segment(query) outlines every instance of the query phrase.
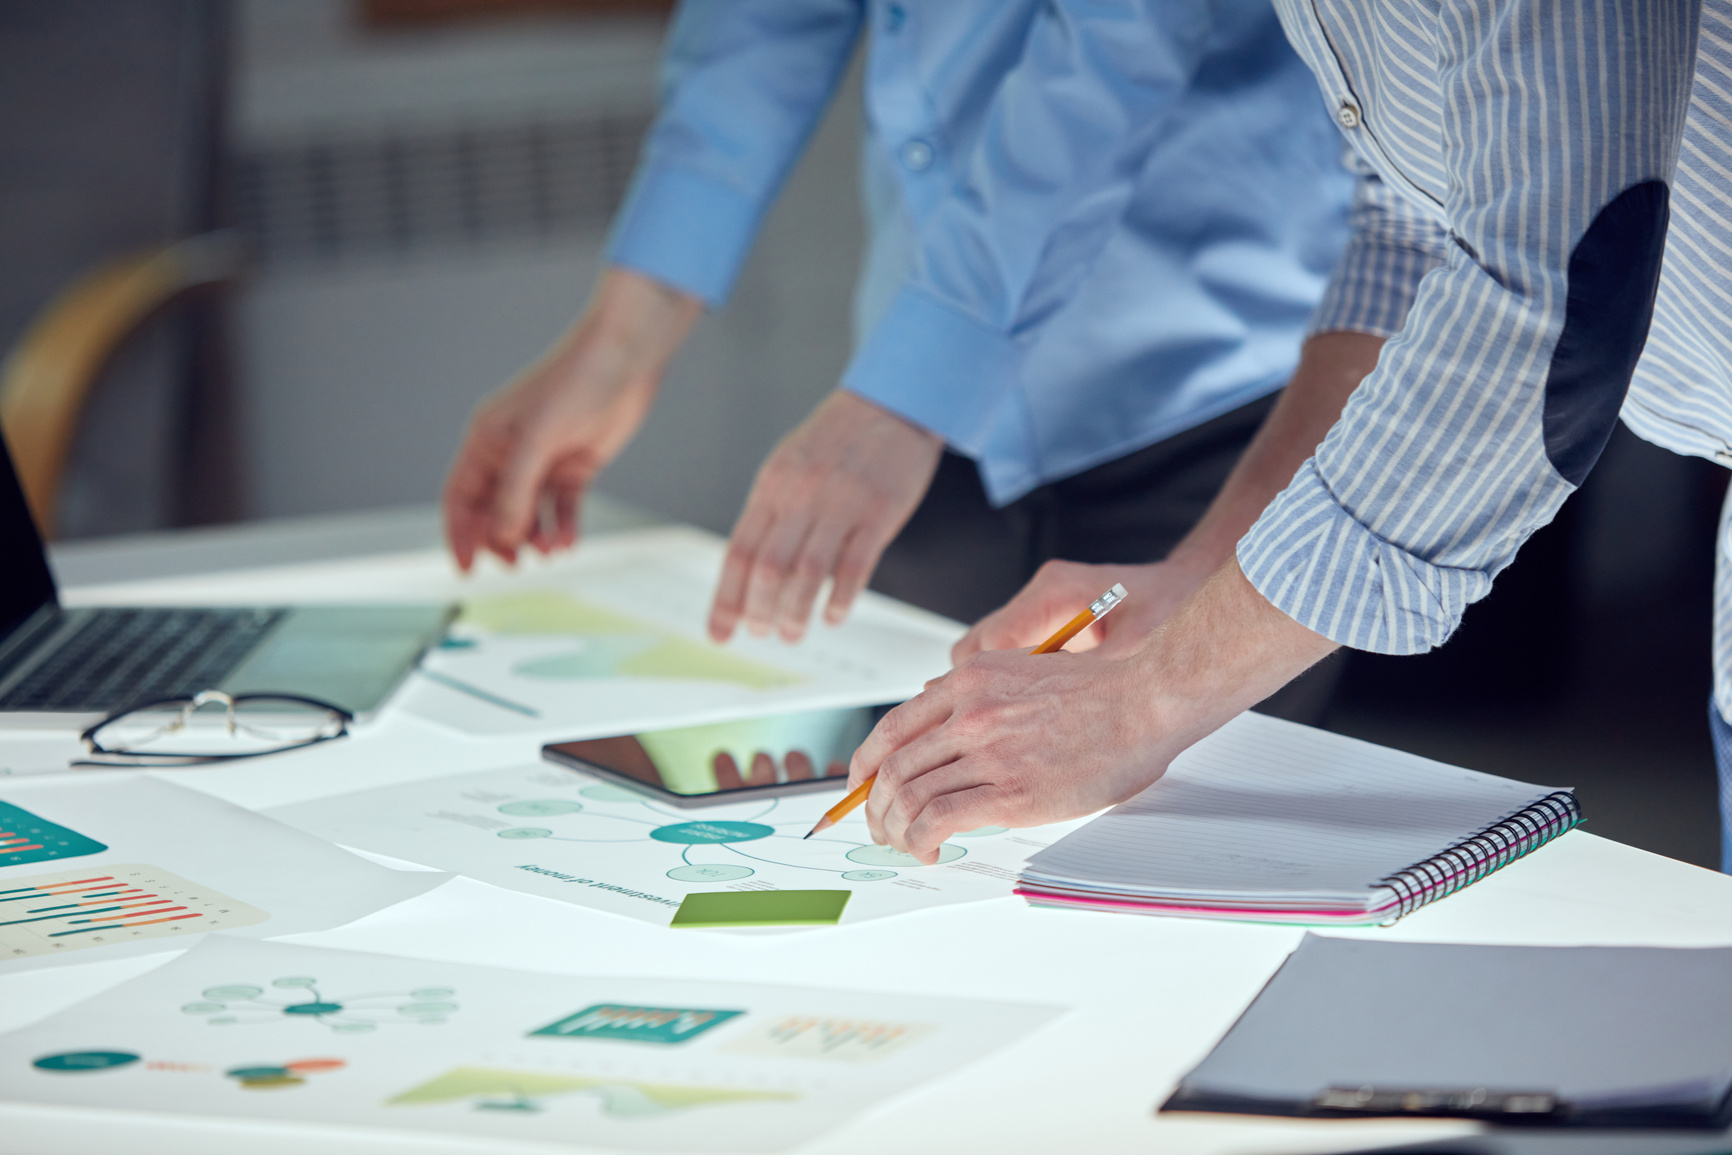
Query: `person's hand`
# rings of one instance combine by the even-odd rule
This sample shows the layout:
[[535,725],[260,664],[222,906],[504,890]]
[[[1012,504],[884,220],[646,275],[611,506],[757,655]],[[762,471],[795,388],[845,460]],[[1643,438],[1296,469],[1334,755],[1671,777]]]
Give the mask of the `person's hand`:
[[1131,661],[1064,652],[1035,656],[1020,650],[982,653],[927,685],[923,693],[887,714],[855,754],[850,769],[850,789],[877,773],[864,810],[873,842],[907,852],[930,866],[949,836],[984,826],[1032,826],[1089,813],[1131,796],[1160,776],[1167,764],[1139,700],[1143,687]]
[[585,488],[630,440],[651,407],[663,370],[703,310],[699,300],[629,270],[612,268],[602,276],[593,303],[567,336],[540,362],[484,401],[474,415],[447,479],[443,500],[447,540],[460,569],[468,571],[478,551],[489,550],[510,564],[526,543],[542,553],[576,544],[578,511]]
[[1066,644],[1073,653],[1096,649],[1102,657],[1123,657],[1140,647],[1153,630],[1169,618],[1208,578],[1178,560],[1142,565],[1095,565],[1056,560],[1045,563],[1027,585],[1008,603],[978,622],[952,647],[952,664],[958,666],[983,651],[1029,648],[1041,644],[1115,583],[1124,584],[1128,595],[1120,605]]
[[[712,769],[716,778],[718,790],[775,784],[778,780],[777,767],[774,756],[764,751],[755,751],[745,772],[730,752],[719,751],[712,760]],[[847,774],[847,766],[834,760],[820,769],[805,752],[795,750],[787,753],[783,761],[787,782],[810,780],[814,778],[841,777]]]
[[855,395],[837,390],[779,444],[761,468],[732,535],[709,619],[709,633],[718,643],[727,641],[743,618],[749,633],[762,637],[775,630],[790,644],[803,636],[822,582],[833,579],[823,617],[832,625],[841,622],[872,573],[884,549],[907,520],[929,486],[944,446],[941,437]]
[[1133,796],[1161,776],[1175,755],[1334,650],[1334,643],[1302,626],[1266,601],[1230,561],[1141,648],[1123,659],[1103,657],[1100,652],[1035,655],[1013,650],[978,654],[884,717],[855,754],[850,767],[850,788],[877,774],[865,807],[871,838],[931,865],[948,836],[987,825],[1014,827],[1042,824],[1085,815]]

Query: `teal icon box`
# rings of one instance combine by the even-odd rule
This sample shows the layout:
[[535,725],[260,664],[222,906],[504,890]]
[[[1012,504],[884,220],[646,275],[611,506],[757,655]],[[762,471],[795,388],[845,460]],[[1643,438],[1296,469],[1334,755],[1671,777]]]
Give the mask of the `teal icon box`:
[[531,1036],[632,1041],[668,1045],[684,1043],[745,1012],[741,1011],[691,1008],[665,1008],[599,1004],[584,1009],[532,1032]]
[[5,867],[88,855],[108,850],[106,845],[8,803],[0,802],[0,867]]

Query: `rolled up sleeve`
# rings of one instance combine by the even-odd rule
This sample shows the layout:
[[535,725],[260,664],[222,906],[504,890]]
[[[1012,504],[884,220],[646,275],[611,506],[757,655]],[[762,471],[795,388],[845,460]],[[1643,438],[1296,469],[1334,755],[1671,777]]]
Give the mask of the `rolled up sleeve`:
[[[1480,0],[1460,6],[1486,18],[1435,17],[1448,184],[1443,209],[1451,228],[1443,262],[1421,278],[1403,324],[1316,453],[1239,544],[1238,559],[1247,578],[1273,605],[1318,633],[1348,647],[1393,654],[1420,653],[1445,641],[1530,534],[1549,521],[1593,465],[1615,421],[1647,332],[1666,229],[1667,190],[1676,162],[1692,78],[1697,14],[1691,0],[1602,0],[1567,6],[1548,0]],[[1342,293],[1336,314],[1373,327],[1397,319],[1399,288],[1383,313]]]

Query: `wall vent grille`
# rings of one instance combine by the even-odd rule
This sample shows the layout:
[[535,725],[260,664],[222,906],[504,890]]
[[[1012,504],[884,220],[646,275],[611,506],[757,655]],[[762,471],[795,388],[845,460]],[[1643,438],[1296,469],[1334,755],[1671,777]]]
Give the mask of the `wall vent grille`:
[[491,245],[501,241],[599,230],[606,226],[625,193],[650,113],[637,112],[565,121],[549,120],[437,130],[387,130],[365,135],[315,136],[251,146],[237,158],[237,210],[259,260],[266,265],[342,262],[352,259],[403,257]]

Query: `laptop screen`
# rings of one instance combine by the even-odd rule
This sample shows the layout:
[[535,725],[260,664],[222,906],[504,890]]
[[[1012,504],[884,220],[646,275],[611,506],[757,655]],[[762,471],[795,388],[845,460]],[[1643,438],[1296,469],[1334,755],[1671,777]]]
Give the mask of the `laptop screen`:
[[0,513],[0,639],[8,635],[42,606],[56,603],[57,596],[41,539],[16,475],[4,437],[0,437]]

